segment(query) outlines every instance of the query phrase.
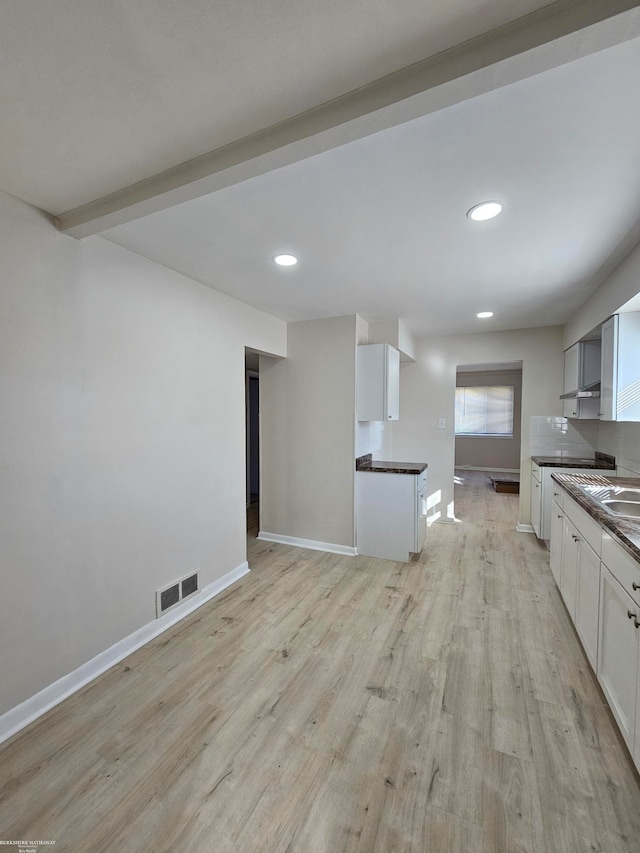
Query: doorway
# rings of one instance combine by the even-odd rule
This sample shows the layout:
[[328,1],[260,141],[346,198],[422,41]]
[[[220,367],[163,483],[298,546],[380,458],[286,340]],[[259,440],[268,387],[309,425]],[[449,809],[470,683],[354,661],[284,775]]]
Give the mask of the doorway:
[[260,431],[259,408],[260,393],[259,388],[259,355],[247,348],[245,352],[245,390],[246,412],[246,490],[247,530],[248,534],[257,536],[259,525],[260,467]]
[[458,365],[456,373],[455,439],[455,486],[464,486],[465,472],[485,472],[486,488],[516,492],[519,488],[521,447],[522,361],[514,362],[490,363]]

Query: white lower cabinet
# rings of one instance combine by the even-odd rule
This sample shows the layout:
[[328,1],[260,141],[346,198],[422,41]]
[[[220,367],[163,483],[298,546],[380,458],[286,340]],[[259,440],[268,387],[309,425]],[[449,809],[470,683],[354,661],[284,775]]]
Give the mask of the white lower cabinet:
[[398,561],[409,562],[411,554],[420,552],[424,545],[427,532],[427,470],[418,475],[380,472],[357,472],[357,549],[359,554]]
[[[597,670],[598,626],[600,590],[600,559],[602,532],[600,526],[590,517],[571,499],[566,497],[563,504],[563,511],[560,513],[555,502],[553,511],[555,524],[552,534],[551,547],[552,552],[561,549],[560,566],[560,590],[592,667]],[[554,541],[561,526],[562,533],[560,543]],[[557,515],[562,515],[562,519],[558,519]]]
[[575,623],[576,605],[577,561],[577,550],[576,545],[577,531],[573,524],[565,517],[563,521],[562,550],[562,561],[560,590],[571,618]]
[[550,567],[555,580],[559,588],[561,587],[561,578],[563,539],[564,516],[561,508],[554,500],[552,508],[550,546]]
[[598,628],[599,624],[600,576],[601,569],[600,558],[586,542],[580,536],[575,543],[576,553],[576,599],[575,626],[579,635],[588,658],[594,670],[597,670]]
[[542,487],[540,481],[532,471],[531,486],[531,524],[535,533],[538,538],[542,538],[542,531],[541,527],[542,515]]
[[551,466],[539,466],[532,462],[531,491],[531,523],[537,538],[547,541],[551,539],[551,526],[553,511],[553,504],[557,502],[562,506],[563,500],[561,487],[552,479],[553,473],[586,473],[591,469],[577,468],[562,468]]
[[634,754],[634,741],[636,725],[637,690],[640,632],[634,625],[637,620],[638,606],[603,563],[601,576],[598,672],[598,679],[630,751]]
[[588,658],[593,668],[636,765],[640,770],[640,563],[572,499],[565,492],[562,507],[554,502],[551,523],[550,559],[551,569]]

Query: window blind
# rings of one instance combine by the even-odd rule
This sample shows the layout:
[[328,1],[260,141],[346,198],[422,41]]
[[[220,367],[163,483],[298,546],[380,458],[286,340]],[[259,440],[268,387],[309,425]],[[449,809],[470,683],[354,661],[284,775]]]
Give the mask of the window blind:
[[496,436],[513,436],[514,386],[474,386],[474,387],[456,387],[455,412],[455,435]]

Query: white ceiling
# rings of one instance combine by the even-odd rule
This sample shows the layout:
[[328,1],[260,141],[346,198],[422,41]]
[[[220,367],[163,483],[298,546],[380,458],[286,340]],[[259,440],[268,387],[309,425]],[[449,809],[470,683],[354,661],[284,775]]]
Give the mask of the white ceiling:
[[404,0],[401,5],[393,0],[184,0],[49,0],[2,0],[0,12],[0,188],[55,214],[68,210],[299,113],[548,4],[545,0]]
[[[103,233],[107,238],[286,320],[357,313],[372,319],[403,318],[415,334],[470,332],[562,323],[593,290],[603,273],[640,235],[640,119],[638,115],[640,16],[633,0],[556,0],[406,0],[401,6],[388,0],[296,0],[206,0],[106,0],[58,0],[49,4],[7,0],[0,5],[0,188],[61,217],[60,226],[77,236],[131,220]],[[473,203],[494,196],[505,201],[505,214],[495,221],[474,226],[463,215]],[[211,169],[239,157],[235,178],[216,178],[199,193],[189,157]],[[301,257],[298,267],[284,271],[270,263],[274,252],[289,249]],[[255,139],[268,140],[278,139],[279,152],[259,163]],[[340,131],[322,139],[317,107]],[[474,313],[492,309],[496,317],[480,324]],[[292,125],[305,143],[294,152],[293,137]],[[384,77],[374,100],[370,83]],[[169,209],[161,208],[186,198],[197,199]],[[420,84],[434,90],[420,101]]]
[[[640,110],[636,109],[640,80],[640,40],[636,39],[383,132],[105,232],[107,238],[277,316],[291,320],[356,313],[372,318],[402,317],[415,334],[449,334],[561,324],[568,318],[596,286],[595,276],[640,218]],[[464,214],[474,203],[494,197],[505,201],[505,213],[489,223],[471,223]],[[297,267],[282,270],[271,263],[273,253],[290,250],[301,259]],[[493,320],[477,321],[476,311],[494,310]]]

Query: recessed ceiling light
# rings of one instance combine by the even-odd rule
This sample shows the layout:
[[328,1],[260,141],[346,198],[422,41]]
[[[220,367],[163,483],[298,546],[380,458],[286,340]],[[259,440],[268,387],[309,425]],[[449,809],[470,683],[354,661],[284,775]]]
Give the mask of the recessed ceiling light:
[[476,316],[481,319],[485,319],[489,318],[493,316],[493,312],[489,311],[484,311],[483,312],[479,312]]
[[273,261],[277,264],[281,266],[294,266],[297,262],[297,258],[290,254],[278,254],[273,257]]
[[477,204],[467,212],[467,216],[474,221],[485,221],[493,218],[499,215],[502,211],[503,207],[501,203],[497,201],[488,201]]

